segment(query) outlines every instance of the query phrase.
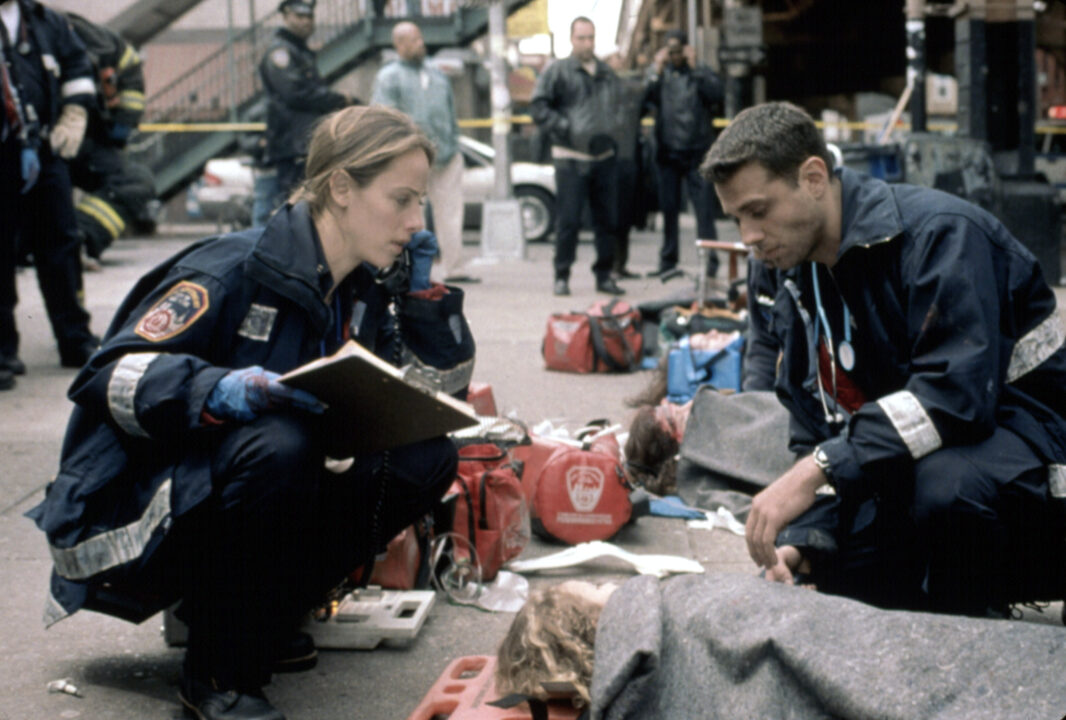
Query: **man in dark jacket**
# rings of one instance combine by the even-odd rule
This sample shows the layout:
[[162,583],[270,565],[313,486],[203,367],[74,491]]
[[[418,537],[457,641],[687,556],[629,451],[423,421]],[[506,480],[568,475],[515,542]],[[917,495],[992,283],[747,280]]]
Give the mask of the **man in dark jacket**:
[[314,33],[314,0],[283,0],[279,6],[284,26],[276,31],[258,68],[268,98],[266,162],[277,167],[278,197],[274,206],[282,204],[294,187],[303,180],[307,148],[312,128],[317,118],[352,103],[354,99],[330,89],[318,72],[315,55],[305,42]]
[[791,447],[805,456],[755,499],[745,528],[750,555],[774,580],[791,581],[798,572],[808,573],[818,588],[880,605],[979,615],[1004,612],[1010,603],[1063,598],[1066,569],[1066,337],[1054,298],[1033,255],[989,213],[956,197],[927,188],[888,184],[843,168],[834,171],[824,141],[807,113],[787,103],[770,103],[741,112],[715,142],[701,170],[715,185],[725,211],[738,221],[741,240],[755,251],[748,302],[755,334],[770,334],[782,352],[774,389],[791,414]]
[[[713,121],[722,106],[723,92],[721,80],[708,66],[696,63],[693,48],[686,44],[686,35],[680,31],[671,31],[667,36],[667,43],[656,55],[645,87],[644,106],[655,113],[656,165],[658,176],[659,205],[663,216],[663,237],[658,268],[651,276],[659,276],[674,269],[679,261],[679,219],[682,183],[686,184],[697,222],[697,239],[708,240],[717,238],[714,221],[717,213],[717,202],[712,185],[701,178],[698,172],[699,165],[714,139]],[[717,269],[717,255],[711,250],[707,270],[712,277]]]
[[78,154],[70,163],[73,183],[86,192],[75,208],[79,230],[82,234],[87,255],[97,261],[104,250],[132,224],[147,217],[147,205],[155,196],[154,181],[150,170],[144,165],[131,162],[122,152],[131,133],[136,129],[145,108],[143,64],[137,51],[118,34],[72,13],[67,13],[74,31],[85,44],[94,69],[98,100],[90,111],[87,133]]
[[75,157],[82,142],[95,92],[91,65],[83,44],[71,29],[66,18],[32,0],[8,0],[0,4],[0,37],[3,57],[0,66],[0,197],[4,201],[0,231],[0,391],[14,386],[14,377],[27,369],[18,356],[19,338],[14,315],[17,303],[16,270],[20,242],[33,257],[38,280],[58,347],[62,366],[82,367],[99,343],[89,329],[90,316],[82,304],[83,285],[80,261],[80,240],[73,206],[70,174],[65,161]]
[[618,189],[617,166],[619,109],[622,95],[619,79],[609,66],[595,57],[595,26],[588,18],[578,17],[571,24],[572,55],[551,64],[538,79],[531,102],[530,115],[550,140],[557,192],[557,228],[554,263],[555,279],[553,289],[555,296],[569,295],[570,269],[575,259],[583,209],[587,200],[594,225],[596,259],[592,267],[597,291],[614,295],[625,294],[612,277],[618,218],[617,205]]

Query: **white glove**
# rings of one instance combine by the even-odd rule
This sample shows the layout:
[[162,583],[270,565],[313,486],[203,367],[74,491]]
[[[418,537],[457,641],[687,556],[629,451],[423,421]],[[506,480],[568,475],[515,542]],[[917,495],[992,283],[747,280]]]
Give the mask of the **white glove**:
[[53,151],[60,157],[68,160],[76,156],[86,132],[88,117],[87,111],[83,106],[71,103],[64,106],[60,117],[50,135],[50,141]]

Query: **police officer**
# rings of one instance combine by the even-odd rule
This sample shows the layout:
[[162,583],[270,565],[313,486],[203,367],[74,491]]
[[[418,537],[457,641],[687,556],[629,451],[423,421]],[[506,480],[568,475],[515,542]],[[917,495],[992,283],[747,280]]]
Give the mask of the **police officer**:
[[309,137],[314,122],[323,115],[351,104],[354,100],[343,94],[331,90],[319,74],[314,53],[305,43],[314,30],[314,0],[283,0],[279,6],[284,25],[276,31],[258,69],[268,98],[266,162],[277,166],[278,197],[274,206],[282,204],[290,191],[303,177]]
[[[43,502],[28,514],[48,536],[55,565],[45,617],[50,624],[83,607],[139,622],[180,598],[178,614],[190,627],[180,699],[201,720],[284,720],[260,690],[274,671],[314,661],[311,637],[296,631],[300,619],[358,566],[368,563],[389,540],[434,507],[456,475],[456,448],[442,436],[352,458],[347,469],[325,469],[325,456],[345,458],[353,451],[326,442],[332,425],[316,399],[276,381],[279,374],[336,351],[350,334],[389,361],[402,349],[384,340],[395,333],[393,290],[376,271],[391,267],[423,224],[421,204],[434,154],[433,145],[405,115],[387,108],[363,107],[341,110],[316,132],[309,148],[308,179],[296,201],[277,210],[268,225],[194,244],[142,278],[120,307],[101,348],[75,380],[69,394],[75,405],[64,442],[60,469]],[[377,408],[368,406],[342,419],[373,424]]]
[[94,260],[133,223],[146,217],[148,204],[155,196],[154,180],[147,166],[129,161],[122,152],[130,135],[139,122],[145,107],[144,78],[141,58],[135,49],[116,33],[69,12],[68,17],[75,32],[85,44],[95,71],[97,98],[89,114],[88,129],[80,150],[71,164],[72,182],[87,193],[75,206],[78,227],[82,234],[87,255]]
[[5,210],[0,227],[0,390],[14,386],[14,376],[26,370],[18,355],[19,337],[15,323],[17,243],[20,239],[33,255],[38,281],[64,367],[81,367],[98,345],[88,326],[90,318],[81,301],[83,291],[79,251],[80,241],[73,207],[70,176],[65,160],[75,156],[83,139],[95,91],[91,65],[82,42],[76,37],[65,18],[33,0],[7,0],[0,5],[0,34],[3,56],[0,92],[3,98],[0,131],[0,195],[6,208],[18,208],[17,212]]

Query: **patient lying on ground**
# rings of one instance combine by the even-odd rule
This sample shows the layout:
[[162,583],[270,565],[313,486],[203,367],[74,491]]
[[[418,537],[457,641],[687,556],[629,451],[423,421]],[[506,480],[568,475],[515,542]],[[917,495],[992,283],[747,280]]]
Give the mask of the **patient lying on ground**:
[[539,698],[549,697],[541,682],[562,682],[573,686],[573,703],[588,708],[590,720],[657,717],[946,718],[1058,717],[1066,706],[1066,686],[1061,681],[1061,667],[1066,654],[1066,631],[1056,625],[882,610],[856,601],[765,581],[746,574],[683,575],[660,581],[648,576],[634,577],[619,587],[570,582],[533,592],[500,645],[496,681],[500,694],[520,693]]

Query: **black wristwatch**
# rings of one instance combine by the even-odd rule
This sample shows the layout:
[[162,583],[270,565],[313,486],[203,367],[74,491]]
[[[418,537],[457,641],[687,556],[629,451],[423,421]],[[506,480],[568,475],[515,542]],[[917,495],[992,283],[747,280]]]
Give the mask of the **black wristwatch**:
[[816,465],[821,469],[829,482],[832,482],[832,472],[830,462],[828,457],[824,450],[821,446],[816,446],[811,456]]

